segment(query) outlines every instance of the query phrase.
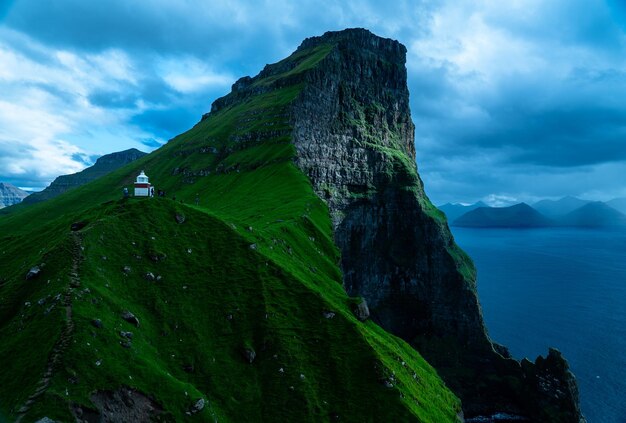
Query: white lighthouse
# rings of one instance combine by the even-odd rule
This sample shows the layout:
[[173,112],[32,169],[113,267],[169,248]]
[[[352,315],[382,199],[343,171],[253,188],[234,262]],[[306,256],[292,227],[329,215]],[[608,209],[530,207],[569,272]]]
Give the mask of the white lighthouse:
[[151,192],[153,192],[153,188],[149,182],[149,179],[142,169],[142,172],[137,176],[136,181],[134,185],[134,195],[137,197],[147,197],[151,196]]

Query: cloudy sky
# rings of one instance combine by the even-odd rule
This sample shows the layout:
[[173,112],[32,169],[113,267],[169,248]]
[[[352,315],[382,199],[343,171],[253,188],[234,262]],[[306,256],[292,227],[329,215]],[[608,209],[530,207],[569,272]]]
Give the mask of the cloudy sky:
[[75,172],[92,163],[96,156],[133,147],[149,152],[198,121],[216,97],[226,94],[237,77],[256,74],[264,65],[284,58],[306,37],[349,27],[365,27],[379,35],[397,39],[406,45],[412,113],[416,126],[417,161],[429,195],[437,205],[449,201],[471,202],[482,199],[496,205],[570,194],[601,200],[626,195],[626,7],[621,0],[441,0],[380,2],[367,0],[333,1],[113,0],[95,2],[80,0],[0,0],[0,181],[27,188],[43,188],[57,175]]

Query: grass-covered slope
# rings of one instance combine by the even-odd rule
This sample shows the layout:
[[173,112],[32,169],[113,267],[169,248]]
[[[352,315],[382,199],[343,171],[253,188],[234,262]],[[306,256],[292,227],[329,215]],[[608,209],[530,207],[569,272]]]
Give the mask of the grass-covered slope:
[[[417,352],[370,321],[360,322],[353,313],[358,299],[349,298],[344,291],[327,206],[314,194],[309,181],[294,165],[287,106],[301,90],[298,75],[316,64],[333,46],[304,51],[266,70],[252,82],[260,87],[257,95],[229,102],[159,150],[96,181],[41,204],[13,207],[0,216],[0,368],[0,411],[7,420],[33,421],[44,416],[63,421],[72,421],[72,408],[85,416],[97,408],[103,392],[130,386],[151,399],[162,420],[233,421],[454,421],[461,404]],[[157,189],[166,190],[168,198],[120,200],[122,188],[129,185],[143,168]],[[25,280],[29,268],[45,263],[39,276]],[[138,327],[122,319],[123,312],[130,311],[139,319]],[[201,412],[191,415],[186,414],[199,399],[205,399]],[[87,224],[79,232],[70,232],[70,224],[81,221]],[[126,408],[138,408],[137,402],[127,401]],[[132,332],[131,340],[120,332]]]

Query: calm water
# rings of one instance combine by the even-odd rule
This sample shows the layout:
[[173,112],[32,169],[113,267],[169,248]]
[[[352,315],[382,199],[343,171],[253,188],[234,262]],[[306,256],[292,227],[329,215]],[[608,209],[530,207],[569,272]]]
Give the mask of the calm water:
[[555,346],[563,352],[578,380],[583,411],[590,423],[626,423],[626,231],[559,229],[478,229],[452,228],[457,242],[474,259],[478,272],[478,289],[485,319],[492,339],[509,347],[512,354],[518,358],[527,357],[533,359],[540,354],[545,355],[549,346]]

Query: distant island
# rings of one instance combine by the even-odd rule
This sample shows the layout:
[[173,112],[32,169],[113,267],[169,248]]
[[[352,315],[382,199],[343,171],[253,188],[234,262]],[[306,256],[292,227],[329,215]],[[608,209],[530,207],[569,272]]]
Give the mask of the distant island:
[[521,203],[506,207],[491,207],[482,202],[468,205],[446,203],[438,208],[446,214],[451,226],[479,228],[529,228],[552,227],[578,227],[582,228],[605,227],[626,227],[626,199],[622,198],[614,199],[607,202],[591,201],[569,196],[556,200],[542,200],[532,205]]

